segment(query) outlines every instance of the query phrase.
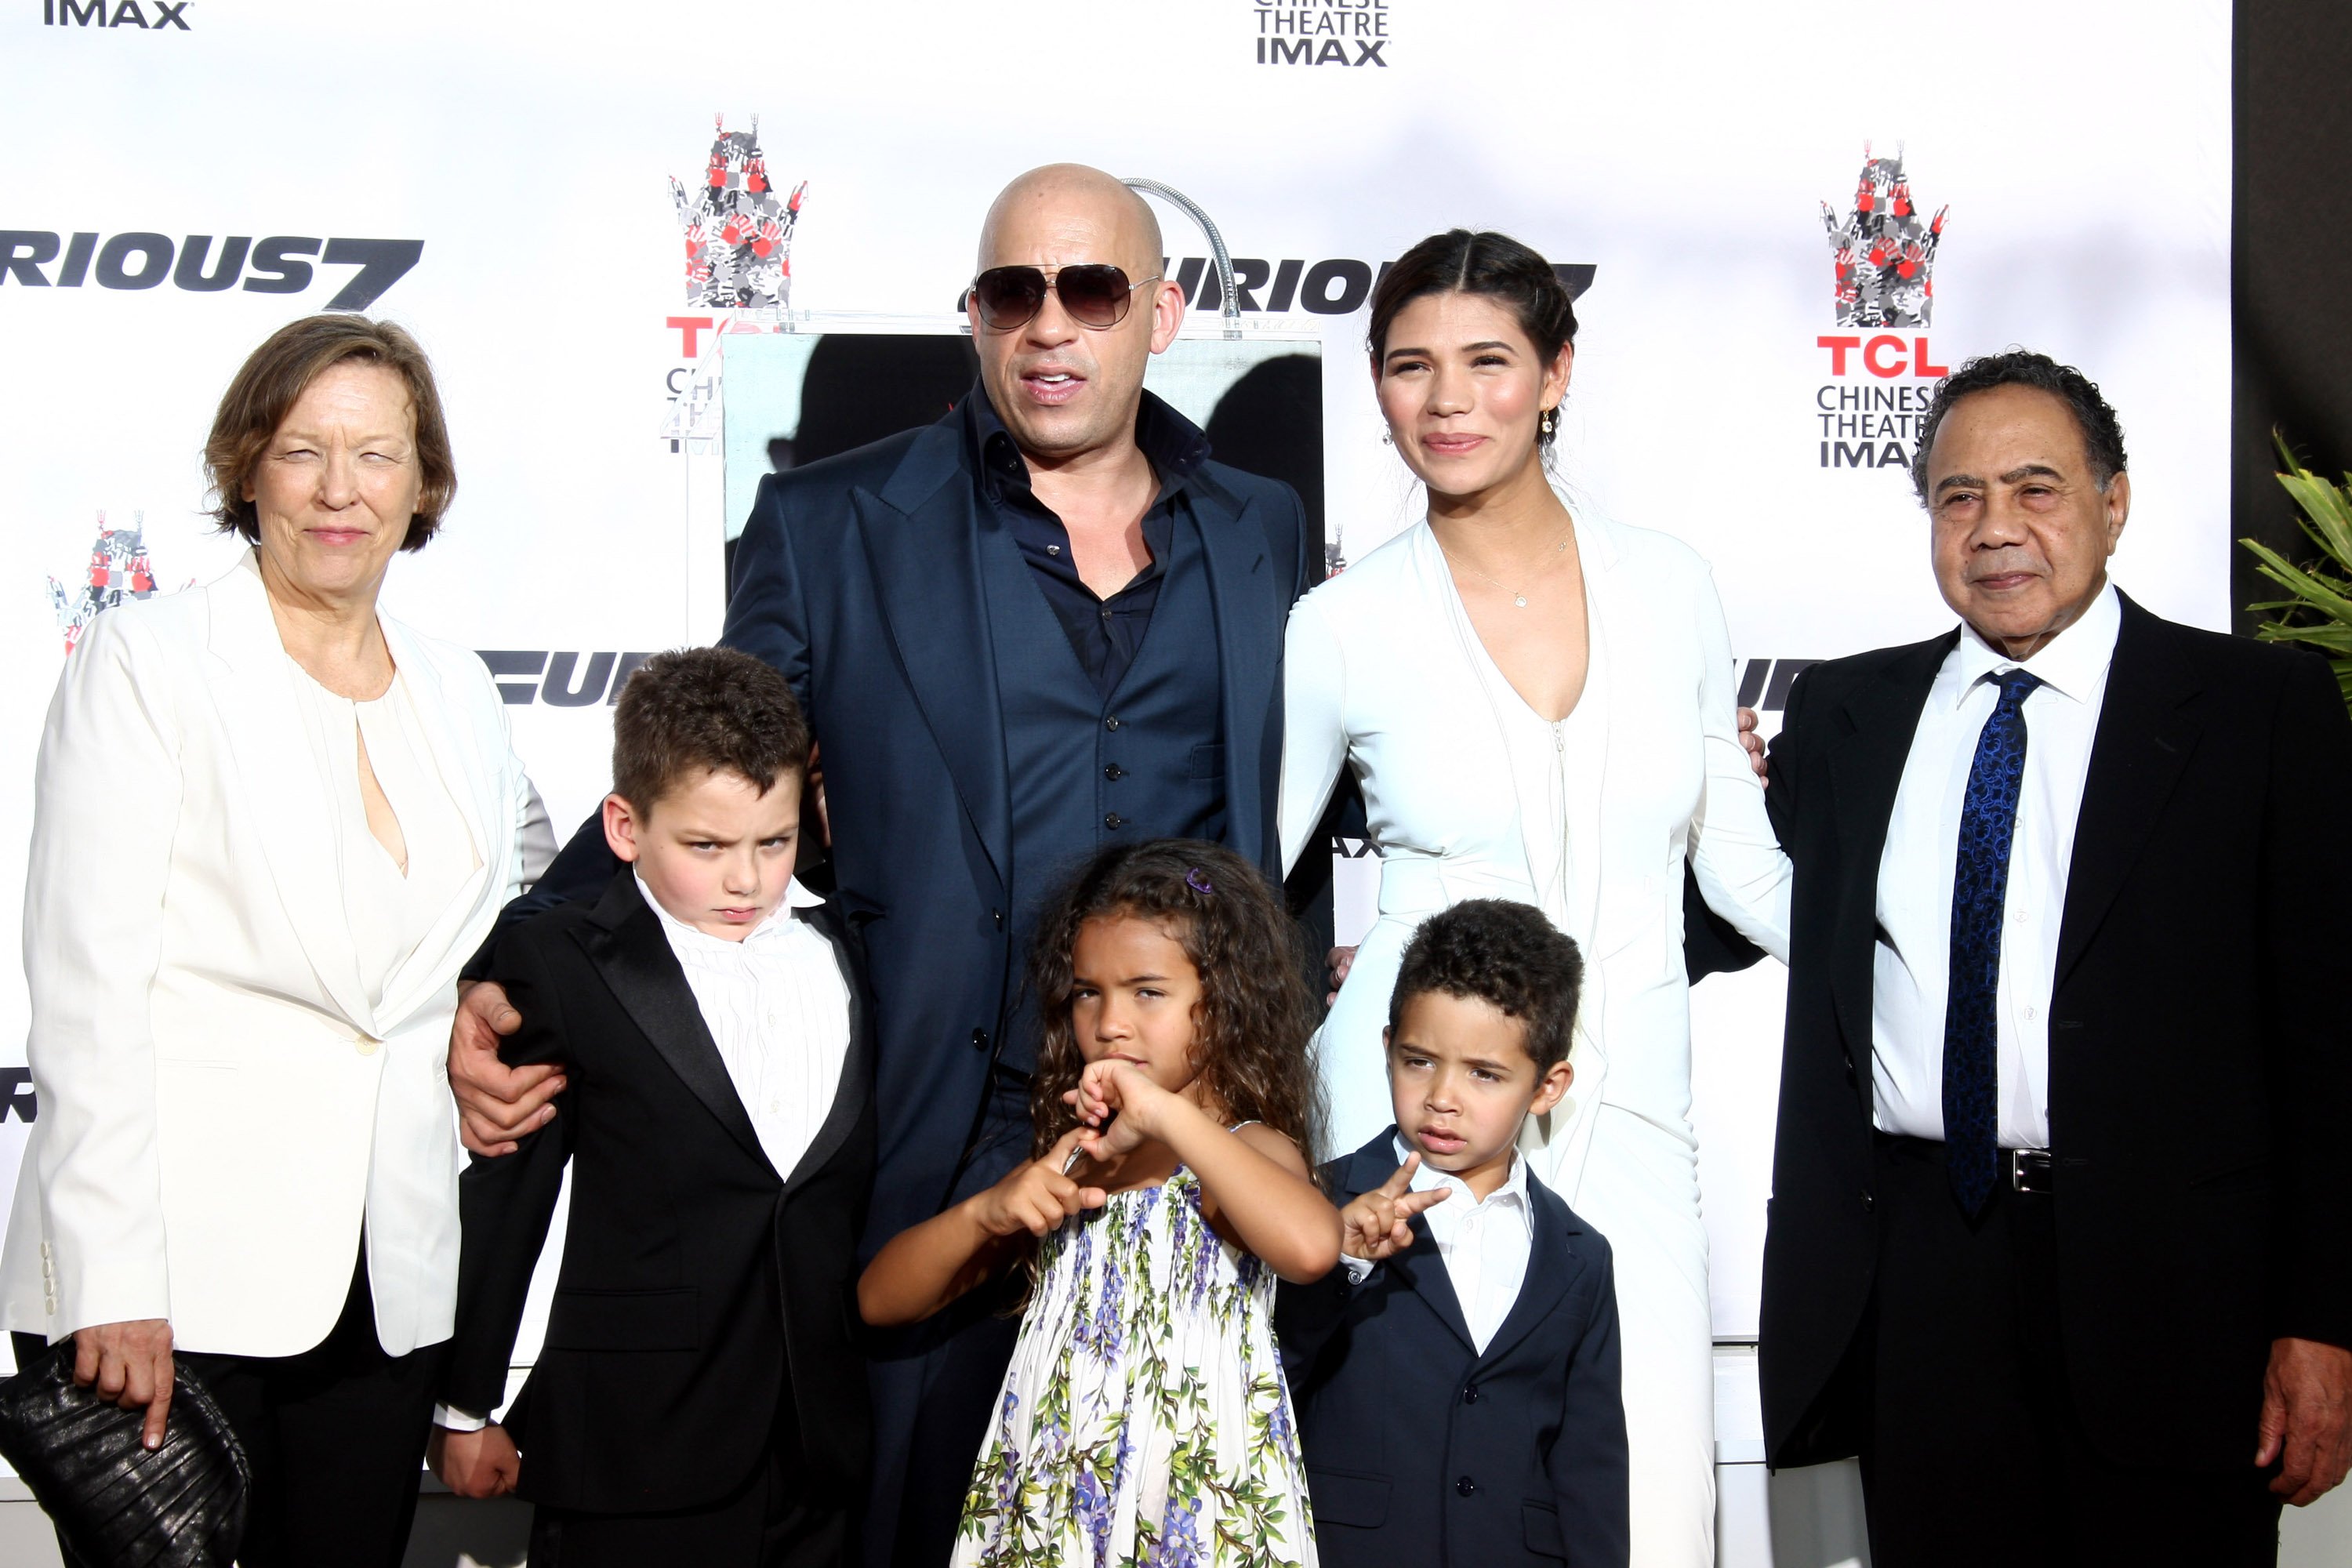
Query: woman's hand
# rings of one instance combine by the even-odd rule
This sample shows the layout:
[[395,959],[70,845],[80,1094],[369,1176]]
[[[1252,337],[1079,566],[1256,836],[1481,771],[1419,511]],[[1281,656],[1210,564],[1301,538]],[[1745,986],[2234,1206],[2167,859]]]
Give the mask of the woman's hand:
[[519,1476],[519,1453],[509,1433],[494,1422],[477,1431],[462,1432],[436,1427],[429,1441],[427,1458],[432,1469],[456,1495],[471,1499],[487,1499],[508,1495],[513,1491]]
[[1003,1237],[1024,1231],[1041,1237],[1057,1229],[1066,1219],[1086,1209],[1100,1208],[1107,1200],[1103,1188],[1081,1185],[1061,1173],[1073,1150],[1080,1146],[1083,1130],[1072,1129],[1043,1158],[1024,1163],[971,1200],[973,1219],[991,1236]]
[[1440,1187],[1419,1192],[1410,1190],[1411,1180],[1422,1159],[1416,1151],[1385,1183],[1349,1202],[1340,1211],[1342,1252],[1347,1256],[1377,1263],[1412,1246],[1411,1218],[1449,1197],[1451,1189]]
[[148,1412],[141,1439],[147,1450],[159,1449],[163,1438],[173,1381],[171,1327],[166,1320],[155,1319],[102,1324],[81,1329],[76,1332],[75,1381],[94,1389],[98,1395],[130,1410],[144,1406]]

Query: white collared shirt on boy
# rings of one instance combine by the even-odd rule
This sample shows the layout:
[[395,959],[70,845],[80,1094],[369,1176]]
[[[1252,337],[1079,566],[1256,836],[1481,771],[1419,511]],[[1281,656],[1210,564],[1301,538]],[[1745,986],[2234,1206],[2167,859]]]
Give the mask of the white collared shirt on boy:
[[[660,923],[767,1159],[788,1180],[824,1125],[835,1100],[849,1043],[849,1000],[835,952],[824,934],[789,912],[824,901],[793,879],[788,884],[784,905],[738,942],[709,935],[669,914],[639,876],[636,889]],[[485,1416],[436,1405],[435,1423],[454,1431],[474,1431],[486,1425]]]
[[[1523,1287],[1532,1250],[1533,1221],[1526,1160],[1514,1150],[1507,1180],[1484,1200],[1475,1200],[1461,1178],[1422,1163],[1410,1181],[1411,1191],[1446,1189],[1453,1194],[1422,1213],[1433,1242],[1442,1258],[1475,1350],[1482,1354],[1510,1312]],[[1360,1282],[1376,1266],[1368,1260],[1343,1257],[1352,1281]],[[1400,1135],[1391,1141],[1401,1166],[1412,1152]]]
[[847,1052],[849,1031],[847,994],[834,948],[821,932],[788,912],[824,902],[793,879],[788,884],[785,904],[738,942],[708,935],[668,913],[639,877],[638,891],[656,915],[769,1162],[788,1180],[831,1111]]

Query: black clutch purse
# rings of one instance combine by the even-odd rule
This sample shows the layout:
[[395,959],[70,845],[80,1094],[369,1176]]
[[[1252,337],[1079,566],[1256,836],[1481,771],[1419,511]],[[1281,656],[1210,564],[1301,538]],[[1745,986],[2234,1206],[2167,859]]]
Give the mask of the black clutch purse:
[[219,1406],[185,1363],[175,1361],[173,1390],[163,1443],[151,1453],[140,1445],[145,1409],[124,1409],[73,1381],[74,1343],[68,1338],[0,1385],[0,1450],[54,1521],[63,1543],[84,1568],[229,1568],[242,1536],[251,1483],[249,1462]]

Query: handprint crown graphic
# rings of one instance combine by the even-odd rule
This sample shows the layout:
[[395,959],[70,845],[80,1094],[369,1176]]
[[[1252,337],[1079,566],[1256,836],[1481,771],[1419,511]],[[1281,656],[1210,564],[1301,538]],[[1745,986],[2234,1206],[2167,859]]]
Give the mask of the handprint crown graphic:
[[805,181],[782,198],[772,184],[755,116],[749,132],[727,132],[722,116],[716,117],[716,131],[703,175],[694,192],[672,176],[670,188],[684,241],[687,304],[709,308],[789,308],[791,284],[790,247],[806,187]]
[[155,594],[156,586],[143,532],[143,511],[137,512],[130,528],[109,527],[103,511],[98,512],[98,533],[92,546],[84,582],[77,592],[52,576],[47,580],[51,606],[68,654],[73,651],[86,627],[99,614],[129,599],[145,599]]
[[1874,156],[1867,142],[1851,213],[1842,220],[1827,202],[1821,207],[1833,258],[1837,324],[1856,327],[1925,327],[1930,325],[1934,297],[1932,270],[1949,207],[1939,209],[1931,221],[1922,222],[1914,201],[1900,147],[1892,158]]

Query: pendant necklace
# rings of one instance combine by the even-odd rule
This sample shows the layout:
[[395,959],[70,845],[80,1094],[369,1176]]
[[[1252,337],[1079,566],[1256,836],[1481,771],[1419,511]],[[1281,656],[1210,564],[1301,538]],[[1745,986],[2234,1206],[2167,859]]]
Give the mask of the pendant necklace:
[[[1563,535],[1553,552],[1548,553],[1528,575],[1522,587],[1515,590],[1476,567],[1465,565],[1465,569],[1510,596],[1515,606],[1524,608],[1528,605],[1526,591],[1559,554],[1565,552],[1572,536],[1572,527],[1570,532]],[[1452,565],[1454,559],[1440,540],[1439,544],[1442,552]]]

